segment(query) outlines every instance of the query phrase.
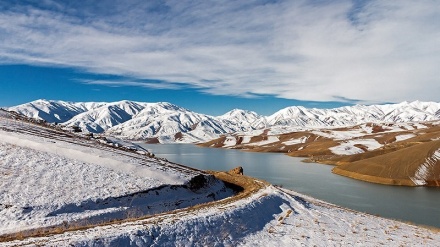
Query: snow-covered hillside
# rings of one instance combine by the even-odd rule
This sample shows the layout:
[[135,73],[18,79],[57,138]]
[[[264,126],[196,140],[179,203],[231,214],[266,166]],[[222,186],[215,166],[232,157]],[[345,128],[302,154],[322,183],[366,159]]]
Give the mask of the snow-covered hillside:
[[0,235],[44,227],[58,227],[65,222],[78,226],[120,219],[142,215],[149,215],[225,198],[234,194],[220,181],[199,171],[174,164],[147,156],[144,151],[130,152],[119,149],[98,140],[89,140],[52,128],[44,127],[17,119],[13,116],[0,110]]
[[106,133],[110,135],[114,135],[130,139],[134,139],[157,138],[163,142],[170,141],[177,139],[183,139],[184,135],[180,137],[174,136],[178,133],[184,133],[191,136],[195,139],[190,141],[198,141],[211,138],[234,130],[224,121],[218,120],[213,117],[193,112],[169,103],[151,103],[131,119],[123,123],[110,128]]
[[345,209],[241,175],[234,175],[223,172],[215,173],[217,177],[242,188],[241,193],[235,195],[223,182],[211,175],[163,160],[149,157],[141,151],[126,151],[93,139],[85,139],[52,127],[34,124],[9,113],[0,110],[0,246],[305,246],[436,246],[440,241],[440,232]]
[[[165,102],[153,103],[149,103],[126,101],[107,103],[76,103],[57,101],[39,100],[7,109],[15,111],[26,116],[50,122],[56,122],[68,127],[77,126],[84,131],[95,133],[103,133],[129,139],[154,139],[158,142],[198,142],[212,139],[224,134],[239,131],[246,131],[252,129],[250,123],[244,125],[241,118],[237,118],[235,114],[230,117],[213,117],[208,115],[196,113],[181,107]],[[251,119],[257,117],[256,113],[243,111],[242,118],[247,119]],[[57,116],[64,116],[62,119]]]
[[127,101],[120,101],[122,102],[109,103],[103,104],[99,106],[74,116],[74,117],[64,123],[67,126],[78,126],[85,130],[89,132],[96,133],[101,133],[110,128],[117,125],[125,122],[129,120],[137,114],[147,106],[147,104],[143,103]]
[[218,117],[220,119],[231,121],[242,127],[242,131],[250,130],[249,129],[249,127],[258,128],[258,124],[264,117],[257,114],[256,112],[238,109],[234,109]]
[[203,142],[217,138],[224,134],[243,132],[266,129],[284,129],[283,132],[291,132],[301,128],[341,127],[352,126],[364,123],[382,123],[387,122],[398,123],[440,120],[440,103],[432,102],[403,102],[398,104],[376,105],[367,106],[363,105],[349,106],[331,109],[320,109],[295,106],[285,108],[269,116],[261,116],[254,112],[237,109],[216,117],[194,112],[169,103],[148,103],[125,101],[106,103],[75,103],[59,101],[38,100],[29,103],[9,108],[26,116],[53,122],[62,123],[66,126],[79,126],[85,131],[96,133],[103,133],[129,139],[148,139],[153,142]]
[[437,246],[440,240],[440,232],[414,226],[399,222],[348,210],[290,191],[269,186],[246,198],[212,207],[203,207],[196,209],[173,212],[146,219],[122,223],[116,225],[98,226],[93,228],[48,236],[14,241],[6,244],[6,246],[26,245],[69,246],[433,246]]

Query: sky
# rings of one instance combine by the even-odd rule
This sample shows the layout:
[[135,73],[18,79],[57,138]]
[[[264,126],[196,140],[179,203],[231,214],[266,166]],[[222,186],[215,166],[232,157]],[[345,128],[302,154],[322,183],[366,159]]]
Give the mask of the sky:
[[42,98],[71,101],[106,101],[131,100],[147,102],[170,102],[201,113],[219,115],[234,108],[248,109],[266,115],[291,105],[321,108],[329,108],[355,104],[376,104],[418,100],[438,102],[440,89],[440,4],[435,0],[364,1],[360,0],[303,0],[281,1],[273,0],[223,1],[201,0],[148,1],[142,0],[88,0],[76,1],[30,0],[12,1],[2,0],[0,4],[0,106],[11,106]]

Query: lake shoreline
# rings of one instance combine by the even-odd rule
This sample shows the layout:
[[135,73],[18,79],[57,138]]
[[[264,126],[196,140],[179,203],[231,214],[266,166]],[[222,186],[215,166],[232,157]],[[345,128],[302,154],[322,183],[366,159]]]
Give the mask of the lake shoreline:
[[[302,162],[307,163],[312,163],[333,166],[332,173],[341,176],[361,181],[383,185],[394,186],[421,187],[440,187],[440,181],[430,181],[423,184],[418,184],[414,183],[413,179],[409,178],[390,178],[384,177],[365,174],[351,171],[339,168],[340,162],[328,159],[326,159],[327,155],[312,157],[305,155],[295,155],[291,153],[280,151],[275,152],[271,151],[265,151],[241,148],[228,148],[213,146],[207,146],[203,143],[194,144],[195,146],[203,148],[226,149],[244,151],[242,152],[261,153],[270,153],[283,154],[290,157],[303,158]],[[344,164],[350,164],[345,162]]]
[[405,222],[412,222],[416,225],[425,225],[440,228],[440,218],[432,217],[432,215],[440,215],[440,211],[436,202],[440,201],[440,189],[433,187],[385,186],[380,184],[370,183],[338,175],[331,172],[333,166],[320,163],[303,163],[304,158],[288,157],[279,153],[244,152],[240,150],[212,148],[205,148],[192,144],[141,144],[147,149],[152,151],[155,155],[180,164],[203,170],[218,170],[227,171],[238,166],[243,166],[246,175],[267,181],[272,184],[280,186],[342,207],[391,219],[395,219]]

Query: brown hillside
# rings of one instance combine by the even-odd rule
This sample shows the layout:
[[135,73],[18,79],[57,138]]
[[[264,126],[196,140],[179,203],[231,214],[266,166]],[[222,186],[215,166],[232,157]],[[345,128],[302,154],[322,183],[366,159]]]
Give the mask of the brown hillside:
[[198,146],[205,147],[222,147],[224,144],[225,139],[226,141],[226,137],[224,136],[221,137],[210,141],[209,142],[197,144]]
[[[411,178],[414,178],[419,167],[426,162],[428,158],[432,157],[433,153],[440,149],[440,140],[437,140],[410,146],[396,151],[349,163],[343,164],[333,169],[333,173],[365,181],[384,184],[416,186],[416,185]],[[427,185],[436,186],[440,185],[440,162],[438,159],[429,170],[426,179],[428,183]]]
[[[417,170],[438,147],[440,138],[440,122],[427,122],[420,124],[370,124],[339,128],[300,131],[275,135],[279,141],[269,143],[265,141],[270,138],[268,130],[259,135],[251,136],[246,136],[247,141],[243,142],[245,135],[235,135],[236,145],[231,146],[228,143],[228,148],[239,149],[256,152],[276,152],[285,153],[290,156],[299,157],[308,157],[307,161],[340,166],[334,169],[334,173],[366,181],[385,184],[404,185],[412,186],[421,184],[433,186],[440,186],[439,168],[431,169],[429,176],[421,180],[414,178]],[[360,149],[361,153],[349,154],[334,154],[331,148],[351,141],[359,143],[352,146]],[[225,146],[226,136],[198,145],[210,147],[221,147]],[[382,146],[371,150],[365,145],[361,141],[375,139]],[[364,126],[371,127],[370,131]],[[436,163],[434,167],[440,167]]]

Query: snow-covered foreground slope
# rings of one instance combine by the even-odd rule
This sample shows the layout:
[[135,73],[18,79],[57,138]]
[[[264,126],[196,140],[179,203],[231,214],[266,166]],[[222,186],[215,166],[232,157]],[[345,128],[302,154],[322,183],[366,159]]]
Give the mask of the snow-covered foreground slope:
[[49,100],[38,100],[21,105],[8,108],[26,116],[53,122],[61,122],[66,126],[79,126],[85,131],[96,133],[103,133],[131,139],[148,139],[152,142],[183,142],[187,143],[208,141],[219,137],[224,134],[269,129],[277,131],[292,132],[299,128],[345,127],[368,123],[395,123],[418,122],[440,120],[440,103],[432,102],[404,102],[396,104],[363,106],[359,105],[328,109],[307,108],[299,106],[287,107],[269,116],[261,116],[254,112],[250,111],[235,109],[221,116],[216,117],[194,112],[169,103],[147,103],[128,101],[105,103],[77,103]]
[[96,140],[88,140],[65,132],[19,120],[7,113],[1,112],[0,121],[0,237],[5,234],[13,234],[19,231],[39,229],[43,227],[61,227],[81,226],[121,219],[155,214],[224,198],[233,195],[232,190],[226,188],[222,182],[199,171],[146,156],[143,151],[131,152],[100,143]]
[[437,246],[440,240],[440,234],[438,230],[430,230],[387,219],[348,210],[290,191],[268,186],[249,196],[235,201],[224,203],[220,202],[215,205],[188,210],[178,211],[157,216],[152,218],[113,225],[96,227],[89,229],[45,237],[29,239],[7,243],[6,246],[35,244],[53,246],[66,246],[70,245],[79,246]]

